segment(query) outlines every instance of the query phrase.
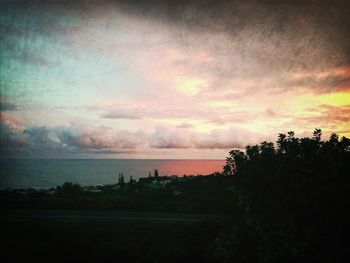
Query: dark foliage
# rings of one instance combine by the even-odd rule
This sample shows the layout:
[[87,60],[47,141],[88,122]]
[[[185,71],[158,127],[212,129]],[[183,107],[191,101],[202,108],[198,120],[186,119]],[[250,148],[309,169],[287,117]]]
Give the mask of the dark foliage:
[[224,169],[226,174],[234,174],[231,189],[237,214],[230,231],[220,238],[217,242],[219,256],[228,261],[249,262],[344,262],[349,259],[348,253],[349,247],[347,243],[342,240],[346,224],[344,215],[348,207],[349,173],[350,155],[350,140],[344,137],[340,141],[336,134],[332,134],[328,141],[321,141],[321,129],[315,129],[313,138],[296,138],[293,132],[279,135],[276,150],[273,143],[264,142],[259,145],[247,146],[245,152],[237,150],[231,151]]
[[163,186],[157,183],[145,184],[141,182],[136,182],[133,180],[128,183],[119,183],[117,189],[115,185],[98,186],[94,191],[87,191],[78,184],[66,183],[52,190],[50,195],[47,191],[33,190],[6,190],[0,191],[0,206],[4,209],[39,209],[44,210],[48,209],[71,210],[102,210],[135,211],[172,212],[226,214],[231,213],[232,204],[231,193],[228,188],[231,178],[218,174],[210,176],[201,176],[181,179],[172,181]]

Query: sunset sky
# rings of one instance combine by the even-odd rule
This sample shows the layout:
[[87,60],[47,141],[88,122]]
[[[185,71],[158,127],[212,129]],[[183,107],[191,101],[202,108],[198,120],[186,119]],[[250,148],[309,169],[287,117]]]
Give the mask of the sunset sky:
[[69,4],[39,3],[32,4],[0,3],[1,62],[0,68],[1,102],[1,158],[114,158],[223,159],[231,149],[267,140],[275,140],[278,133],[294,130],[297,136],[310,136],[315,128],[321,128],[326,138],[332,131],[350,138],[350,2],[282,2],[264,2],[160,1],[136,2],[121,1],[116,3],[95,4],[84,2]]

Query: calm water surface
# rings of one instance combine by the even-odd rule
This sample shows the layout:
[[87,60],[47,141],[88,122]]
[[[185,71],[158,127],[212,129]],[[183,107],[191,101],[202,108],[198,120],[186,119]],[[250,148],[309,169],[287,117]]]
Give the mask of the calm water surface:
[[60,185],[66,182],[74,182],[82,185],[103,184],[110,184],[118,182],[118,173],[123,173],[127,182],[131,174],[134,180],[143,177],[147,177],[150,170],[153,176],[154,169],[158,169],[160,175],[195,175],[200,174],[204,175],[212,173],[216,171],[222,171],[225,160],[140,160],[128,159],[130,160],[94,159],[85,160],[77,159],[68,159],[64,160],[60,159],[21,159],[19,160],[0,160],[0,167],[1,171],[0,178],[0,188],[26,188],[30,187],[37,188],[41,187],[45,188]]

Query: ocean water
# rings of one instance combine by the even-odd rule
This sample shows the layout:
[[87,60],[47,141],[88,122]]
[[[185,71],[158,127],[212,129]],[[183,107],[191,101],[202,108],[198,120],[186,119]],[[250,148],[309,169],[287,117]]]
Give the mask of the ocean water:
[[0,189],[13,188],[47,188],[61,185],[65,182],[71,182],[78,183],[82,185],[107,184],[112,184],[118,182],[118,173],[123,173],[127,183],[131,175],[135,179],[142,177],[147,177],[149,172],[154,173],[154,169],[158,169],[160,175],[176,175],[180,176],[187,175],[198,175],[196,174],[206,175],[217,171],[221,172],[225,161],[223,160],[143,160],[127,159],[123,160],[107,159],[0,159]]

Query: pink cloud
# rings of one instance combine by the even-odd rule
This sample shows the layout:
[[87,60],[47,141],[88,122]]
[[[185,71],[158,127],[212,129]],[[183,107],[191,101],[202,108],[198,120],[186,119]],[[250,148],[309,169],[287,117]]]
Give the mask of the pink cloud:
[[181,148],[208,149],[222,149],[243,148],[247,144],[257,143],[264,137],[260,134],[251,132],[245,129],[237,128],[214,130],[208,133],[189,131],[179,131],[164,127],[158,127],[155,133],[151,134],[150,146],[153,148]]

